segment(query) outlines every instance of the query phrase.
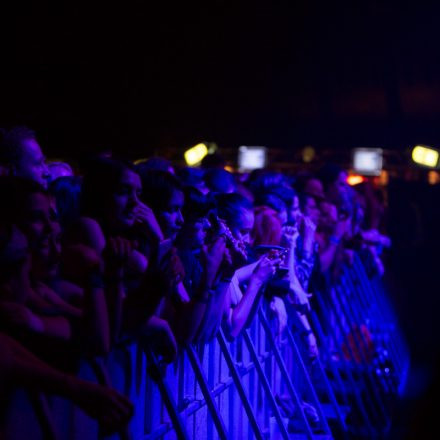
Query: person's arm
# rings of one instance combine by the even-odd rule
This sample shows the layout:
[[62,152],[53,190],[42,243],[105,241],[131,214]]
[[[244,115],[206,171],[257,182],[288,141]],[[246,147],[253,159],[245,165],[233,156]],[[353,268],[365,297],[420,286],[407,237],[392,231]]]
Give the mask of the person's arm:
[[9,302],[0,302],[0,319],[2,327],[14,331],[15,329],[28,331],[48,337],[67,341],[72,338],[72,329],[69,321],[64,316],[42,316],[34,312],[24,305],[19,303]]
[[[81,308],[76,306],[72,305],[63,299],[56,291],[42,283],[36,283],[34,290],[35,293],[28,298],[27,304],[31,304],[32,309],[33,300],[37,300],[36,296],[40,297],[49,304],[55,307],[58,312],[63,315],[67,317],[75,318],[79,318],[82,316],[82,312]],[[36,307],[38,310],[38,303],[36,303]],[[82,288],[81,291],[81,297],[82,295]]]
[[106,355],[110,350],[110,333],[108,312],[104,286],[102,279],[102,275],[99,271],[90,275],[84,286],[84,298],[83,317],[81,321],[81,330],[80,338],[85,343],[84,347],[89,354],[94,355]]
[[269,308],[274,315],[277,321],[277,331],[276,336],[281,335],[287,326],[287,322],[288,320],[286,308],[283,299],[277,296],[274,296],[269,304]]
[[313,359],[319,356],[319,352],[315,335],[310,325],[307,317],[305,314],[301,314],[297,312],[297,315],[303,326],[303,331],[306,337],[307,345],[308,345],[309,357]]
[[4,334],[0,333],[0,371],[5,382],[14,385],[61,396],[70,399],[84,410],[90,416],[94,418],[108,431],[113,432],[124,427],[133,414],[133,407],[129,400],[112,389],[85,381],[59,371],[45,363],[12,338]]
[[203,249],[202,254],[202,260],[203,270],[201,283],[190,302],[186,303],[180,303],[177,309],[176,318],[172,326],[180,342],[184,344],[192,342],[200,332],[200,328],[208,306],[216,292],[216,280],[224,255],[226,247],[226,242],[224,237],[220,236],[212,245]]
[[316,226],[311,219],[307,216],[302,216],[303,230],[303,248],[302,250],[304,254],[304,258],[310,258],[313,256],[315,240],[315,236]]
[[103,277],[103,264],[101,256],[96,250],[89,246],[82,244],[77,244],[64,247],[63,253],[63,266],[65,274],[70,278],[75,280],[83,289],[82,316],[79,322],[79,338],[86,342],[83,346],[90,355],[103,355],[109,352],[110,346],[110,341],[107,303],[105,293]]
[[299,281],[298,276],[296,269],[296,246],[298,235],[298,231],[294,228],[288,228],[284,234],[284,238],[289,245],[289,249],[286,261],[288,268],[288,274],[290,291],[289,296],[290,301],[294,304],[298,304],[303,305],[308,309],[310,309],[309,296],[310,296],[304,289]]
[[260,261],[249,280],[247,288],[239,302],[232,312],[230,334],[234,338],[238,336],[247,323],[252,319],[253,315],[257,309],[262,295],[262,287],[269,278],[275,273],[277,265],[280,263],[280,259],[270,259],[266,254]]
[[339,246],[351,220],[349,217],[348,219],[337,222],[334,230],[332,234],[328,237],[327,244],[325,248],[321,248],[319,252],[321,272],[326,272],[330,269],[335,259]]
[[81,244],[85,245],[94,249],[100,256],[106,245],[106,241],[101,227],[97,221],[89,217],[81,217],[67,232],[64,240],[67,246]]

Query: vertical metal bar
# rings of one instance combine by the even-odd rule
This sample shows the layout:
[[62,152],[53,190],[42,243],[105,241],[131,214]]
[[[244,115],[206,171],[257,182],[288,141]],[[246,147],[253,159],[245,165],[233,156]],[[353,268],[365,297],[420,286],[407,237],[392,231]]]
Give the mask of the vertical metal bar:
[[231,355],[228,349],[227,343],[222,330],[220,329],[217,336],[218,341],[233,379],[242,403],[246,412],[250,424],[255,435],[255,439],[262,440],[264,438],[245,392],[242,384],[240,375],[235,365]]
[[[369,370],[369,367],[365,361],[364,357],[361,350],[359,350],[365,368],[357,368],[360,373],[365,373],[365,379],[367,379],[370,386],[367,390],[369,389],[373,394],[373,399],[370,400],[370,408],[374,413],[375,418],[378,422],[381,417],[381,410],[385,414],[385,410],[380,399],[377,394],[377,391],[374,379],[373,379]],[[356,358],[350,344],[349,337],[344,331],[342,323],[342,319],[335,306],[335,304],[333,304],[336,319],[341,329],[343,337],[344,337],[348,351],[354,362]],[[336,295],[335,295],[334,299],[338,301],[340,306],[340,310],[350,324],[350,330],[352,330],[352,321],[350,321],[350,315],[346,311],[344,306],[344,302],[338,297],[338,290],[335,286],[334,291]],[[374,403],[380,406],[378,409]]]
[[177,437],[182,440],[190,440],[185,426],[181,418],[175,402],[172,396],[171,390],[170,390],[162,372],[160,369],[157,359],[151,350],[146,349],[145,351],[149,364],[148,372],[152,378],[157,384],[163,400],[174,427]]
[[[344,272],[344,276],[341,279],[341,283],[344,287],[345,291],[349,293],[351,300],[346,302],[346,307],[353,318],[360,332],[355,332],[354,336],[358,341],[359,345],[368,348],[368,342],[364,334],[361,330],[361,326],[366,322],[368,318],[366,314],[362,314],[362,302],[359,297],[363,295],[359,294],[357,286],[352,283],[351,274],[351,270],[347,268]],[[387,392],[391,392],[395,387],[389,378],[385,377],[382,380],[374,375],[374,366],[370,365],[369,359],[364,359],[363,350],[361,350],[362,356],[365,363],[368,368],[373,371],[373,377],[376,377],[381,387]],[[374,318],[370,321],[372,321],[374,326]],[[375,333],[370,333],[374,336],[375,336]],[[370,332],[372,330],[367,327]]]
[[[276,361],[279,367],[288,390],[291,397],[295,402],[300,412],[301,419],[304,425],[308,438],[312,440],[313,434],[306,417],[301,404],[301,400],[290,378],[283,360],[274,339],[269,325],[266,318],[263,313],[261,307],[258,311],[260,320],[264,329],[275,356]],[[331,433],[329,429],[322,411],[320,411],[320,415],[327,433]],[[299,364],[304,375],[308,381],[306,370],[301,358],[299,360]],[[313,387],[309,382],[309,386]]]
[[225,440],[228,438],[225,425],[222,418],[220,414],[217,406],[211,394],[211,392],[208,386],[207,381],[198,357],[195,352],[193,347],[189,344],[186,348],[188,356],[195,374],[196,379],[199,384],[209,410],[210,414],[215,425],[220,439]]
[[[371,436],[374,438],[375,434],[372,424],[361,395],[352,375],[349,363],[344,361],[344,357],[338,340],[334,339],[335,344],[337,348],[341,361],[345,367],[344,369],[349,382],[359,410],[365,423],[366,428]],[[321,296],[321,292],[316,292],[314,296],[318,303],[325,316],[330,316],[330,310],[324,302]],[[341,325],[338,319],[336,324],[338,328]],[[341,329],[341,334],[343,334],[343,329]],[[333,362],[330,358],[329,362],[332,363]],[[334,334],[330,336],[334,338]]]
[[245,328],[242,333],[244,341],[245,341],[254,363],[262,385],[265,391],[267,397],[271,405],[280,430],[282,437],[287,440],[289,436],[280,413],[278,406],[272,392],[268,381],[264,373],[263,369],[252,341],[249,335],[247,330]]
[[[338,421],[343,432],[347,433],[347,428],[344,417],[341,412],[339,404],[326,374],[320,358],[319,356],[316,361],[323,381],[327,392],[330,398],[333,407],[337,416]],[[341,379],[338,371],[334,366],[333,362],[330,362],[330,366],[340,389],[342,392],[344,402],[343,403],[347,405],[348,402],[347,397],[347,391]],[[324,336],[319,322],[315,313],[311,310],[310,316],[313,324],[318,334],[318,338],[322,341],[324,341]],[[295,343],[292,333],[288,327],[287,332],[288,338]],[[322,350],[326,351],[326,348],[321,346],[319,351],[322,352]]]

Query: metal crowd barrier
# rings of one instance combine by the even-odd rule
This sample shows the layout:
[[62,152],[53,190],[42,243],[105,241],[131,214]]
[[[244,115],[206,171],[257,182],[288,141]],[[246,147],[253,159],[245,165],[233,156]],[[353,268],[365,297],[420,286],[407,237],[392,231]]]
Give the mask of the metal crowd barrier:
[[[228,340],[222,330],[207,344],[191,345],[182,350],[176,362],[166,367],[140,342],[113,350],[106,362],[111,385],[129,397],[135,405],[135,414],[127,431],[110,437],[135,440],[208,439],[308,439],[382,438],[390,426],[393,404],[405,385],[409,364],[409,355],[392,306],[380,278],[369,269],[368,256],[356,256],[353,266],[345,266],[339,278],[328,288],[314,290],[313,308],[308,317],[318,339],[319,357],[313,360],[307,356],[303,336],[295,323],[295,311],[287,310],[292,318],[282,335],[276,335],[275,324],[263,301],[251,324],[234,340]],[[61,439],[76,439],[101,438],[97,425],[69,402],[59,398],[49,398],[53,421]],[[97,381],[95,372],[86,366],[80,376]]]
[[[304,355],[304,341],[291,323],[282,336],[275,336],[274,323],[262,305],[251,325],[235,341],[228,341],[221,330],[215,340],[204,346],[191,346],[186,348],[176,363],[163,374],[154,359],[149,357],[157,373],[148,376],[149,403],[145,418],[145,431],[134,434],[135,439],[226,439],[349,438],[353,437],[380,438],[389,430],[393,404],[404,386],[409,366],[409,353],[397,324],[396,316],[379,277],[373,274],[369,276],[360,257],[356,256],[353,266],[345,266],[339,279],[326,291],[316,291],[314,295],[318,311],[310,312],[309,317],[319,341],[320,357],[311,363]],[[311,420],[304,406],[304,402],[315,409],[315,420]]]

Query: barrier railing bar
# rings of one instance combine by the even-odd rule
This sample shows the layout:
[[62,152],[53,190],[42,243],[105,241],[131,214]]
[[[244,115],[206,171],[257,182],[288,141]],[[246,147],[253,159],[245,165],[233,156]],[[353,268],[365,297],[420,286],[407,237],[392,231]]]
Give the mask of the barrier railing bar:
[[149,362],[149,374],[156,383],[158,387],[166,408],[171,419],[174,429],[179,440],[189,440],[189,437],[174,400],[170,389],[161,371],[157,360],[154,354],[149,350],[145,350],[146,355]]
[[[359,332],[354,332],[354,337],[357,341],[359,345],[368,348],[368,342],[364,334],[361,330],[361,325],[366,324],[368,318],[365,314],[363,315],[361,310],[362,304],[360,301],[350,301],[351,300],[345,302],[347,310],[349,308],[349,313],[353,318],[355,324],[359,330]],[[353,283],[348,274],[348,269],[341,278],[341,283],[345,291],[348,295],[348,300],[355,296],[359,299],[363,295],[359,294],[357,286]],[[375,365],[373,365],[362,355],[364,361],[367,367],[371,370],[373,370],[373,377],[375,377],[379,383],[388,393],[395,391],[395,387],[390,377],[385,376],[381,378],[374,374]],[[373,331],[372,336],[374,341],[375,334]],[[359,302],[358,306],[361,306],[356,308],[356,302]],[[367,330],[372,331],[369,329],[367,325]],[[359,351],[363,354],[363,350]]]
[[242,383],[240,374],[238,372],[233,359],[228,349],[226,340],[224,336],[223,331],[220,329],[217,336],[218,341],[222,352],[236,387],[240,398],[243,405],[252,429],[255,435],[256,439],[261,440],[264,438],[252,409],[249,401],[247,397]]
[[[383,390],[385,386],[388,388],[388,384],[383,383],[378,376],[374,374],[374,367],[372,363],[368,361],[364,352],[363,348],[367,346],[367,342],[361,330],[361,323],[356,319],[355,314],[350,302],[349,292],[345,292],[347,301],[343,301],[341,297],[345,293],[341,293],[340,286],[335,286],[335,291],[338,296],[339,294],[339,302],[342,310],[346,317],[351,320],[350,325],[350,329],[353,329],[353,323],[355,330],[351,332],[354,340],[357,346],[367,379],[371,387],[371,391],[376,403],[379,408],[378,412],[379,416],[378,420],[382,421],[385,431],[389,426],[390,420],[381,391]],[[359,331],[355,331],[357,327]]]
[[199,385],[209,410],[209,412],[216,427],[219,437],[223,440],[227,440],[228,436],[227,435],[226,428],[222,419],[219,411],[211,393],[209,389],[205,375],[201,366],[200,361],[191,345],[187,345],[186,350],[187,354],[195,374],[196,379]]
[[261,383],[272,408],[275,417],[278,424],[278,427],[283,438],[287,440],[289,436],[282,418],[277,404],[261,364],[259,361],[256,351],[247,329],[245,329],[242,334],[245,342],[248,348],[250,354],[253,359],[256,366],[256,370],[259,376]]
[[[369,433],[374,439],[375,435],[372,423],[369,416],[364,402],[361,395],[353,377],[351,369],[351,363],[344,362],[344,356],[341,348],[339,344],[341,342],[336,339],[334,333],[329,333],[329,337],[333,340],[334,345],[337,350],[341,360],[341,364],[344,370],[351,387],[351,390],[356,401],[359,410],[365,423],[365,426]],[[316,292],[314,295],[320,307],[324,314],[328,319],[330,311],[324,302],[323,298],[321,296],[321,292]],[[334,364],[332,359],[330,359],[329,362],[332,367]],[[341,325],[339,321],[336,325],[339,327]],[[343,329],[340,333],[343,334]],[[350,353],[351,357],[354,354]]]
[[[301,419],[305,428],[307,435],[311,440],[313,434],[301,404],[301,400],[290,378],[283,360],[276,344],[269,325],[265,316],[261,308],[258,311],[259,317],[273,350],[276,360],[290,395],[295,402],[299,410]],[[328,434],[330,431],[326,423],[325,418],[321,410],[320,414],[327,432]],[[304,375],[308,376],[304,365],[300,359],[299,365]]]

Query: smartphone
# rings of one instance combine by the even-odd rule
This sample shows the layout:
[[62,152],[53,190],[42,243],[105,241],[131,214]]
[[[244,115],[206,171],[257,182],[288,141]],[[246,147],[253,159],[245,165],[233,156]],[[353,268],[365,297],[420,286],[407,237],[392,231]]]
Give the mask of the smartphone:
[[253,249],[258,253],[267,253],[272,250],[280,251],[280,253],[283,252],[281,253],[287,252],[287,249],[281,246],[273,245],[261,245],[257,246]]

